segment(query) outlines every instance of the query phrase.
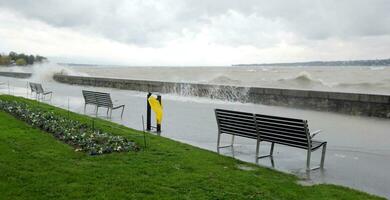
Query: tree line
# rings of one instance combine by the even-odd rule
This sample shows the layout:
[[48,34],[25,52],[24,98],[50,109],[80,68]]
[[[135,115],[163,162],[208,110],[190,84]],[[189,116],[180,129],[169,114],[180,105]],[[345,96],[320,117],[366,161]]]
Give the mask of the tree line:
[[47,61],[47,58],[39,55],[30,55],[22,53],[19,54],[15,52],[11,51],[8,55],[4,54],[0,54],[0,65],[9,66],[15,65],[20,66],[32,65],[35,63],[41,63]]

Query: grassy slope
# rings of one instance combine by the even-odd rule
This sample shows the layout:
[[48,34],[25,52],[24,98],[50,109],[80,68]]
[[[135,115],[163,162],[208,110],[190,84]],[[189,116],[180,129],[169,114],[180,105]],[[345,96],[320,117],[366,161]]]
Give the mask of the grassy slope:
[[[121,153],[116,153],[100,156],[89,156],[83,153],[75,152],[71,147],[56,140],[51,135],[31,127],[7,114],[0,111],[0,199],[44,199],[49,198],[62,199],[87,199],[91,198],[106,199],[123,199],[127,198],[140,199],[170,199],[174,198],[185,199],[328,199],[375,199],[377,198],[364,193],[333,185],[320,185],[305,187],[296,184],[297,177],[246,163],[214,153],[164,138],[151,135],[148,136],[150,146],[146,149],[139,152]],[[99,128],[106,129],[116,134],[131,138],[142,144],[142,136],[140,132],[99,119],[96,124]],[[69,113],[70,117],[89,123],[91,118],[73,113]],[[62,115],[69,115],[66,111],[46,105],[40,104],[42,108],[53,110]],[[17,99],[37,106],[36,102],[19,98],[0,95],[0,99]],[[253,171],[245,171],[238,169],[236,165],[244,165],[255,167]]]

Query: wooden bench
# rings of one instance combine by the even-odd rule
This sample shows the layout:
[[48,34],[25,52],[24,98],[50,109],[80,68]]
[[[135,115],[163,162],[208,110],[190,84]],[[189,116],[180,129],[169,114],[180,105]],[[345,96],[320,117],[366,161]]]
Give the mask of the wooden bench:
[[[307,120],[298,119],[275,116],[265,115],[219,109],[215,109],[215,113],[218,126],[218,130],[217,149],[219,153],[219,148],[232,147],[234,142],[234,136],[247,137],[245,138],[256,139],[256,159],[259,159],[273,156],[274,146],[276,144],[280,144],[307,150],[307,155],[306,170],[312,170],[322,168],[323,169],[327,142],[323,141],[313,140],[313,137],[321,131],[316,131],[311,134],[309,130]],[[322,147],[321,165],[317,167],[310,168],[311,153],[319,148]],[[271,146],[269,155],[259,156],[260,143],[261,141],[270,142]],[[224,146],[220,146],[220,138],[222,134],[232,135],[232,141],[230,145]]]
[[42,86],[41,84],[37,83],[29,82],[30,90],[31,88],[31,93],[35,93],[36,94],[36,98],[39,99],[39,98],[44,99],[45,96],[49,94],[50,94],[50,101],[52,98],[52,91],[45,91]]
[[[92,91],[83,90],[82,93],[85,101],[84,110],[84,114],[86,111],[86,107],[88,104],[93,105],[95,106],[96,114],[97,117],[99,107],[103,107],[107,108],[107,116],[112,117],[112,110],[119,109],[117,108],[122,108],[121,117],[122,119],[125,105],[114,106],[113,104],[109,93],[105,93]],[[109,116],[109,112],[110,110],[110,114]]]

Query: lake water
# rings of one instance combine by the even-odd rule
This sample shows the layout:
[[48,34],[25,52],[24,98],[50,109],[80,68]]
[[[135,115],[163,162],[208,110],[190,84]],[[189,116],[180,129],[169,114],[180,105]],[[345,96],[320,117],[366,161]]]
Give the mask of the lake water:
[[61,66],[54,64],[45,64],[41,66],[29,67],[16,67],[0,69],[4,71],[27,72],[33,72],[36,80],[51,80],[52,74],[60,72],[65,74],[76,75],[120,78],[180,82],[203,83],[244,86],[284,88],[350,92],[381,94],[390,94],[390,66],[356,66],[312,67],[258,67],[254,66],[236,67],[231,66],[211,67],[130,67],[108,66],[87,67],[73,66]]
[[115,77],[119,78],[140,79],[179,82],[207,83],[216,84],[245,86],[264,87],[291,88],[296,89],[307,89],[331,91],[337,91],[384,94],[390,94],[390,67],[377,67],[362,66],[358,67],[93,67],[73,68],[75,71],[92,76]]

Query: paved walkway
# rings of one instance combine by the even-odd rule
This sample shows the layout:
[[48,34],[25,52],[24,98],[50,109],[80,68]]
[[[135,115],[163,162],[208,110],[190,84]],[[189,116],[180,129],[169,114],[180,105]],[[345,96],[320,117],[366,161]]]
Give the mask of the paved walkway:
[[[311,130],[323,129],[322,133],[315,138],[328,141],[328,146],[324,171],[317,170],[306,175],[305,168],[306,151],[279,145],[275,145],[274,166],[269,158],[261,159],[259,164],[268,167],[273,167],[278,170],[295,174],[306,179],[306,183],[330,183],[343,185],[390,198],[390,143],[390,120],[373,118],[352,116],[332,113],[311,111],[280,107],[228,102],[198,98],[183,97],[167,94],[163,94],[164,117],[162,127],[162,136],[210,150],[216,151],[217,128],[213,109],[218,108],[232,109],[273,115],[277,115],[307,119]],[[120,111],[114,111],[112,121],[137,129],[142,130],[141,116],[146,114],[146,93],[106,88],[97,88],[62,84],[51,81],[42,83],[45,88],[54,92],[51,104],[67,109],[69,100],[69,109],[75,112],[83,113],[84,104],[81,93],[81,89],[109,92],[116,103],[126,104],[126,107],[123,120],[120,119]],[[250,162],[255,162],[255,141],[241,138],[237,138],[235,142],[236,146],[233,150],[228,148],[221,150],[223,154]],[[0,77],[0,82],[10,83],[10,90],[6,85],[0,85],[0,92],[26,97],[27,93],[26,86],[28,80]],[[312,157],[312,164],[315,165],[319,163],[321,151],[316,151]],[[262,142],[261,152],[266,153],[271,145]],[[105,118],[106,110],[102,109],[98,117]],[[89,107],[87,114],[93,115],[93,108]],[[230,137],[225,137],[222,141],[226,143],[230,142]]]

